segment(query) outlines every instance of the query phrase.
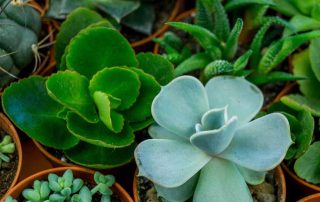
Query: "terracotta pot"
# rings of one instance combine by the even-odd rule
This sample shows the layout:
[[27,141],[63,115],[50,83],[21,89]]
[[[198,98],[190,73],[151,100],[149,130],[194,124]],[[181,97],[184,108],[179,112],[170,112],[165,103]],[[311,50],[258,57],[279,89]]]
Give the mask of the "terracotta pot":
[[[143,49],[145,46],[151,43],[153,39],[162,35],[168,30],[169,26],[167,25],[163,25],[162,27],[151,35],[139,41],[133,42],[131,43],[132,47],[136,49],[137,50]],[[184,0],[176,0],[174,7],[167,21],[173,21],[178,14],[181,9],[183,8]]]
[[304,180],[299,177],[289,168],[283,163],[281,165],[287,178],[288,184],[290,184],[290,186],[295,194],[299,193],[299,198],[320,192],[320,186],[315,185],[308,182]]
[[[279,166],[275,168],[275,179],[277,180],[278,188],[278,194],[279,201],[277,202],[285,202],[286,200],[286,183],[284,175],[282,170],[280,166]],[[135,202],[140,202],[139,199],[138,191],[137,186],[137,178],[138,180],[137,174],[138,172],[136,171],[134,176],[133,185],[133,197]]]
[[311,195],[302,199],[301,199],[297,202],[319,202],[320,200],[320,193],[312,195]]
[[[50,173],[54,173],[58,175],[62,175],[67,169],[71,169],[73,172],[74,176],[78,178],[82,178],[84,181],[93,182],[93,177],[94,171],[88,169],[77,167],[62,167],[60,168],[55,168],[42,171],[25,179],[22,181],[9,191],[1,201],[3,201],[6,197],[11,196],[14,198],[18,198],[23,190],[26,188],[31,187],[34,181],[37,180],[47,179],[48,174]],[[112,188],[113,192],[118,195],[123,202],[133,202],[133,201],[129,195],[122,187],[122,186],[117,183],[116,182]]]
[[0,113],[0,128],[10,135],[12,137],[15,144],[16,149],[18,157],[18,164],[16,174],[8,190],[12,188],[17,182],[21,171],[22,163],[22,157],[23,159],[22,153],[22,149],[19,137],[17,132],[13,125],[6,116],[2,113]]

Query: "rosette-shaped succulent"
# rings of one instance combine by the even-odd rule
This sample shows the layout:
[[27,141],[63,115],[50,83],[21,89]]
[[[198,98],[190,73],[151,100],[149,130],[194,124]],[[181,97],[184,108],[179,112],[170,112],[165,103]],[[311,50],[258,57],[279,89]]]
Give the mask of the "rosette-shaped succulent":
[[243,78],[222,76],[210,80],[205,87],[195,78],[188,76],[184,76],[176,79],[163,88],[153,101],[152,106],[152,115],[158,125],[154,125],[148,130],[153,139],[147,140],[139,144],[135,151],[135,156],[140,176],[145,176],[154,183],[159,195],[170,201],[184,201],[193,196],[193,202],[221,201],[226,202],[245,202],[252,201],[252,197],[246,183],[257,184],[263,182],[266,172],[274,168],[283,160],[288,148],[292,143],[288,121],[284,116],[278,113],[274,113],[251,121],[262,107],[263,99],[261,91]]

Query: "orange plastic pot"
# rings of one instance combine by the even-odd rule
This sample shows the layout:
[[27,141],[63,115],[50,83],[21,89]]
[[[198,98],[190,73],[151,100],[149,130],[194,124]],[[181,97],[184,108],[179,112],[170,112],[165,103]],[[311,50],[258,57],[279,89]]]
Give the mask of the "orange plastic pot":
[[[77,167],[62,167],[60,168],[55,168],[42,171],[27,178],[22,181],[9,191],[1,201],[5,201],[4,200],[6,197],[11,196],[14,198],[18,198],[24,189],[29,188],[27,187],[32,187],[34,181],[36,180],[40,180],[47,179],[49,173],[54,173],[58,175],[62,175],[67,169],[71,169],[72,170],[75,177],[83,179],[85,181],[94,183],[93,178],[94,171],[88,169]],[[122,202],[133,202],[132,198],[129,195],[122,187],[122,186],[117,183],[115,183],[112,188],[113,192],[119,196]]]
[[[275,168],[275,178],[277,182],[278,188],[278,196],[279,200],[276,202],[285,202],[286,200],[286,183],[284,174],[280,166],[279,166]],[[138,180],[137,174],[138,172],[136,171],[134,176],[133,185],[133,194],[134,202],[141,202],[139,199],[138,189],[137,178]]]
[[21,173],[22,161],[23,156],[22,155],[22,149],[19,137],[17,132],[13,125],[6,116],[2,113],[0,113],[0,128],[6,132],[6,133],[12,137],[15,144],[16,149],[18,157],[18,164],[16,173],[14,178],[9,188],[7,189],[9,190],[16,185],[17,182],[20,174]]
[[316,194],[314,194],[299,200],[298,202],[319,202],[320,200],[320,193]]
[[302,197],[314,194],[320,192],[320,186],[315,185],[308,182],[304,180],[299,177],[289,168],[283,163],[282,162],[282,167],[286,176],[288,182],[292,188],[294,193],[299,193],[300,195],[300,197]]
[[[134,42],[131,43],[132,47],[136,49],[137,50],[143,49],[146,46],[151,43],[153,39],[162,35],[168,30],[169,26],[164,24],[163,26],[151,35],[141,40]],[[173,21],[183,7],[184,1],[185,0],[176,0],[174,7],[167,21]]]

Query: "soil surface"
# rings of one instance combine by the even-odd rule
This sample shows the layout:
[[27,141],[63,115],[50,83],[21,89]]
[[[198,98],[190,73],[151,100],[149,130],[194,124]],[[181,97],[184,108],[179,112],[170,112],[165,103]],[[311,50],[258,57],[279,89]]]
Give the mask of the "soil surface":
[[[18,165],[18,155],[16,151],[13,154],[9,155],[10,161],[9,163],[3,162],[0,168],[0,198],[2,198],[2,197],[7,191],[15,177]],[[1,128],[0,130],[0,141],[2,140],[5,135],[7,135]]]
[[[283,191],[278,189],[279,186],[277,181],[275,178],[274,171],[270,171],[266,176],[265,182],[261,184],[254,186],[249,185],[250,192],[251,192],[253,199],[254,202],[278,202],[281,200],[280,197],[282,192]],[[138,177],[138,189],[139,201],[142,202],[163,202],[163,200],[162,199],[157,197],[157,193],[154,186],[152,182],[147,179],[143,177]],[[193,200],[191,199],[190,199],[186,202],[190,202]]]
[[[175,0],[163,0],[159,1],[156,1],[153,3],[155,7],[155,12],[156,16],[155,17],[155,21],[153,25],[152,33],[154,33],[162,27],[168,20],[170,16],[175,4]],[[147,35],[140,33],[124,26],[121,31],[124,36],[131,42],[135,42],[143,39],[148,36]]]

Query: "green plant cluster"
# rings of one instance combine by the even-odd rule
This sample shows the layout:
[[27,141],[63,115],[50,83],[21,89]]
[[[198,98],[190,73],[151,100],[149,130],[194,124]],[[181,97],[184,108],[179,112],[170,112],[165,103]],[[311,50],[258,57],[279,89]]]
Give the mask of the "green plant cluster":
[[[104,175],[99,172],[95,172],[94,177],[93,189],[91,189],[87,186],[89,182],[84,182],[83,179],[78,178],[74,178],[72,170],[66,170],[62,176],[50,173],[47,180],[35,180],[33,183],[33,188],[27,188],[22,191],[22,195],[25,200],[32,202],[47,202],[51,201],[60,202],[88,202],[92,201],[93,197],[100,197],[100,202],[111,202],[111,196],[113,193],[111,188],[115,182],[114,176],[110,175]],[[18,202],[10,196],[4,202]]]
[[[65,48],[60,65],[60,71],[48,77],[32,76],[13,84],[4,91],[2,98],[2,103],[4,111],[19,128],[31,137],[45,146],[64,151],[64,155],[71,161],[80,165],[96,168],[109,168],[119,166],[131,161],[135,144],[135,132],[144,129],[153,122],[151,114],[151,102],[160,90],[160,85],[169,82],[173,77],[173,66],[162,57],[148,53],[135,54],[128,41],[115,29],[106,27],[105,21],[97,22],[100,18],[97,14],[87,8],[79,8],[74,11],[63,24],[57,39],[56,49]],[[73,23],[85,17],[88,17],[85,23]]]
[[7,162],[6,163],[10,162],[10,156],[9,158],[8,154],[13,154],[15,151],[15,145],[12,140],[11,136],[7,135],[6,136],[5,135],[0,143],[0,170],[3,162]]

